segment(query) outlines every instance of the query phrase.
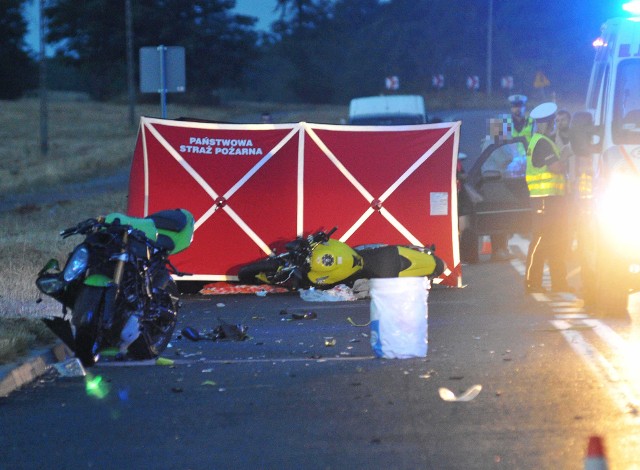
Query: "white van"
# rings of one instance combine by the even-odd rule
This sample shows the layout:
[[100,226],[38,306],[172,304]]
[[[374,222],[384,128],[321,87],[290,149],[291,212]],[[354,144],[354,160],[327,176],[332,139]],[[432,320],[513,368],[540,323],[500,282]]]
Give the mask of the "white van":
[[400,125],[423,124],[427,123],[427,116],[425,108],[424,98],[419,95],[382,95],[378,96],[374,96],[355,98],[351,100],[349,110],[349,124],[356,125]]
[[[616,18],[607,21],[603,26],[601,36],[595,44],[596,52],[586,102],[586,113],[576,113],[573,119],[576,126],[574,151],[586,149],[593,154],[593,197],[592,201],[593,239],[589,240],[592,278],[588,283],[595,294],[594,302],[598,307],[598,314],[626,312],[628,293],[640,290],[640,23],[638,19]],[[580,123],[585,121],[589,121],[580,129]]]

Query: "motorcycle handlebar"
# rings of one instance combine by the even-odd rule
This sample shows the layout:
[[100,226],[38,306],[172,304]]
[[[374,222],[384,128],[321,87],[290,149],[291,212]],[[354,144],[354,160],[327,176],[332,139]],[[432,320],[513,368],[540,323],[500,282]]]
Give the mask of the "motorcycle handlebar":
[[64,238],[68,237],[75,234],[85,234],[100,222],[96,219],[91,218],[83,221],[77,224],[76,226],[65,229],[59,233]]
[[93,219],[95,218],[90,218],[78,223],[76,226],[65,229],[59,233],[64,238],[77,234],[82,234],[84,235],[92,231],[102,229],[113,229],[124,232],[129,232],[129,235],[138,240],[147,243],[155,247],[155,243],[147,237],[144,232],[136,229],[129,225],[125,225],[117,223],[106,223],[103,218]]
[[330,238],[332,234],[336,231],[338,227],[336,226],[335,226],[327,232],[321,231],[318,232],[311,236],[310,237],[310,242],[327,242]]

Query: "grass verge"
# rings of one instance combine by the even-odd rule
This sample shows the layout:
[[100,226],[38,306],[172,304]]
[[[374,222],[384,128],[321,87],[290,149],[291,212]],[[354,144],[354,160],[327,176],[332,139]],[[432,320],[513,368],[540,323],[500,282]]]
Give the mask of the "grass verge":
[[0,364],[8,363],[25,354],[30,348],[54,343],[55,338],[39,319],[61,314],[61,307],[59,303],[41,294],[35,286],[35,280],[38,272],[50,258],[56,258],[63,264],[68,254],[81,239],[75,236],[65,240],[58,236],[60,230],[74,225],[81,220],[114,211],[124,211],[126,207],[126,194],[124,189],[78,201],[64,201],[28,206],[28,210],[21,208],[7,212],[0,212],[0,275],[3,281],[0,291]]

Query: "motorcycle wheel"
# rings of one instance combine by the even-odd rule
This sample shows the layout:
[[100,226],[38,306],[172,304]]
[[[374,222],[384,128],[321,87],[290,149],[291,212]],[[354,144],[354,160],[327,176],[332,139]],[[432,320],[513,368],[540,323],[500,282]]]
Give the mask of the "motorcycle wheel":
[[72,322],[75,328],[75,346],[74,351],[76,356],[82,363],[86,367],[91,367],[99,360],[99,327],[104,307],[104,293],[106,292],[104,288],[83,285],[79,290],[73,307]]
[[270,279],[277,271],[279,267],[278,261],[274,259],[268,259],[249,264],[241,267],[238,273],[239,282],[242,284],[259,284],[264,283],[255,276],[265,272]]
[[151,359],[156,357],[165,350],[171,339],[176,326],[179,307],[178,294],[178,289],[176,284],[167,273],[163,278],[162,285],[158,290],[156,302],[159,314],[151,320],[141,320],[140,331],[140,336],[129,346],[128,351],[132,358],[140,360]]

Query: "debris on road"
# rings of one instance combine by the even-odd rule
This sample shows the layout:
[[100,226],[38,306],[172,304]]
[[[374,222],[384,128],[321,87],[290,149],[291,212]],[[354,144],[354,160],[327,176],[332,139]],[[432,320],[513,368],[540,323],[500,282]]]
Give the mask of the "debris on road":
[[54,367],[59,375],[63,377],[82,377],[86,376],[86,371],[83,366],[79,359],[74,357],[69,359],[62,362],[55,363]]
[[447,388],[443,387],[439,388],[439,395],[443,401],[452,402],[465,402],[470,401],[476,398],[479,394],[482,389],[482,385],[474,385],[457,397],[452,391]]
[[205,285],[199,292],[200,294],[205,295],[240,294],[245,294],[252,293],[257,294],[261,292],[270,293],[286,293],[290,290],[281,287],[266,285],[247,285],[224,282],[216,282]]
[[317,315],[316,312],[310,311],[302,313],[292,313],[291,315],[294,320],[306,320],[317,319]]
[[338,301],[353,301],[357,299],[351,288],[343,284],[339,284],[331,289],[325,290],[316,289],[313,287],[299,291],[302,300],[315,302]]
[[210,340],[213,341],[224,340],[243,341],[248,338],[247,332],[248,328],[246,325],[238,324],[234,325],[226,322],[218,317],[220,324],[209,332],[200,332],[194,328],[189,326],[182,329],[181,334],[184,337],[192,341]]
[[172,366],[176,363],[172,360],[167,358],[162,357],[158,357],[156,360],[156,365],[163,366]]

